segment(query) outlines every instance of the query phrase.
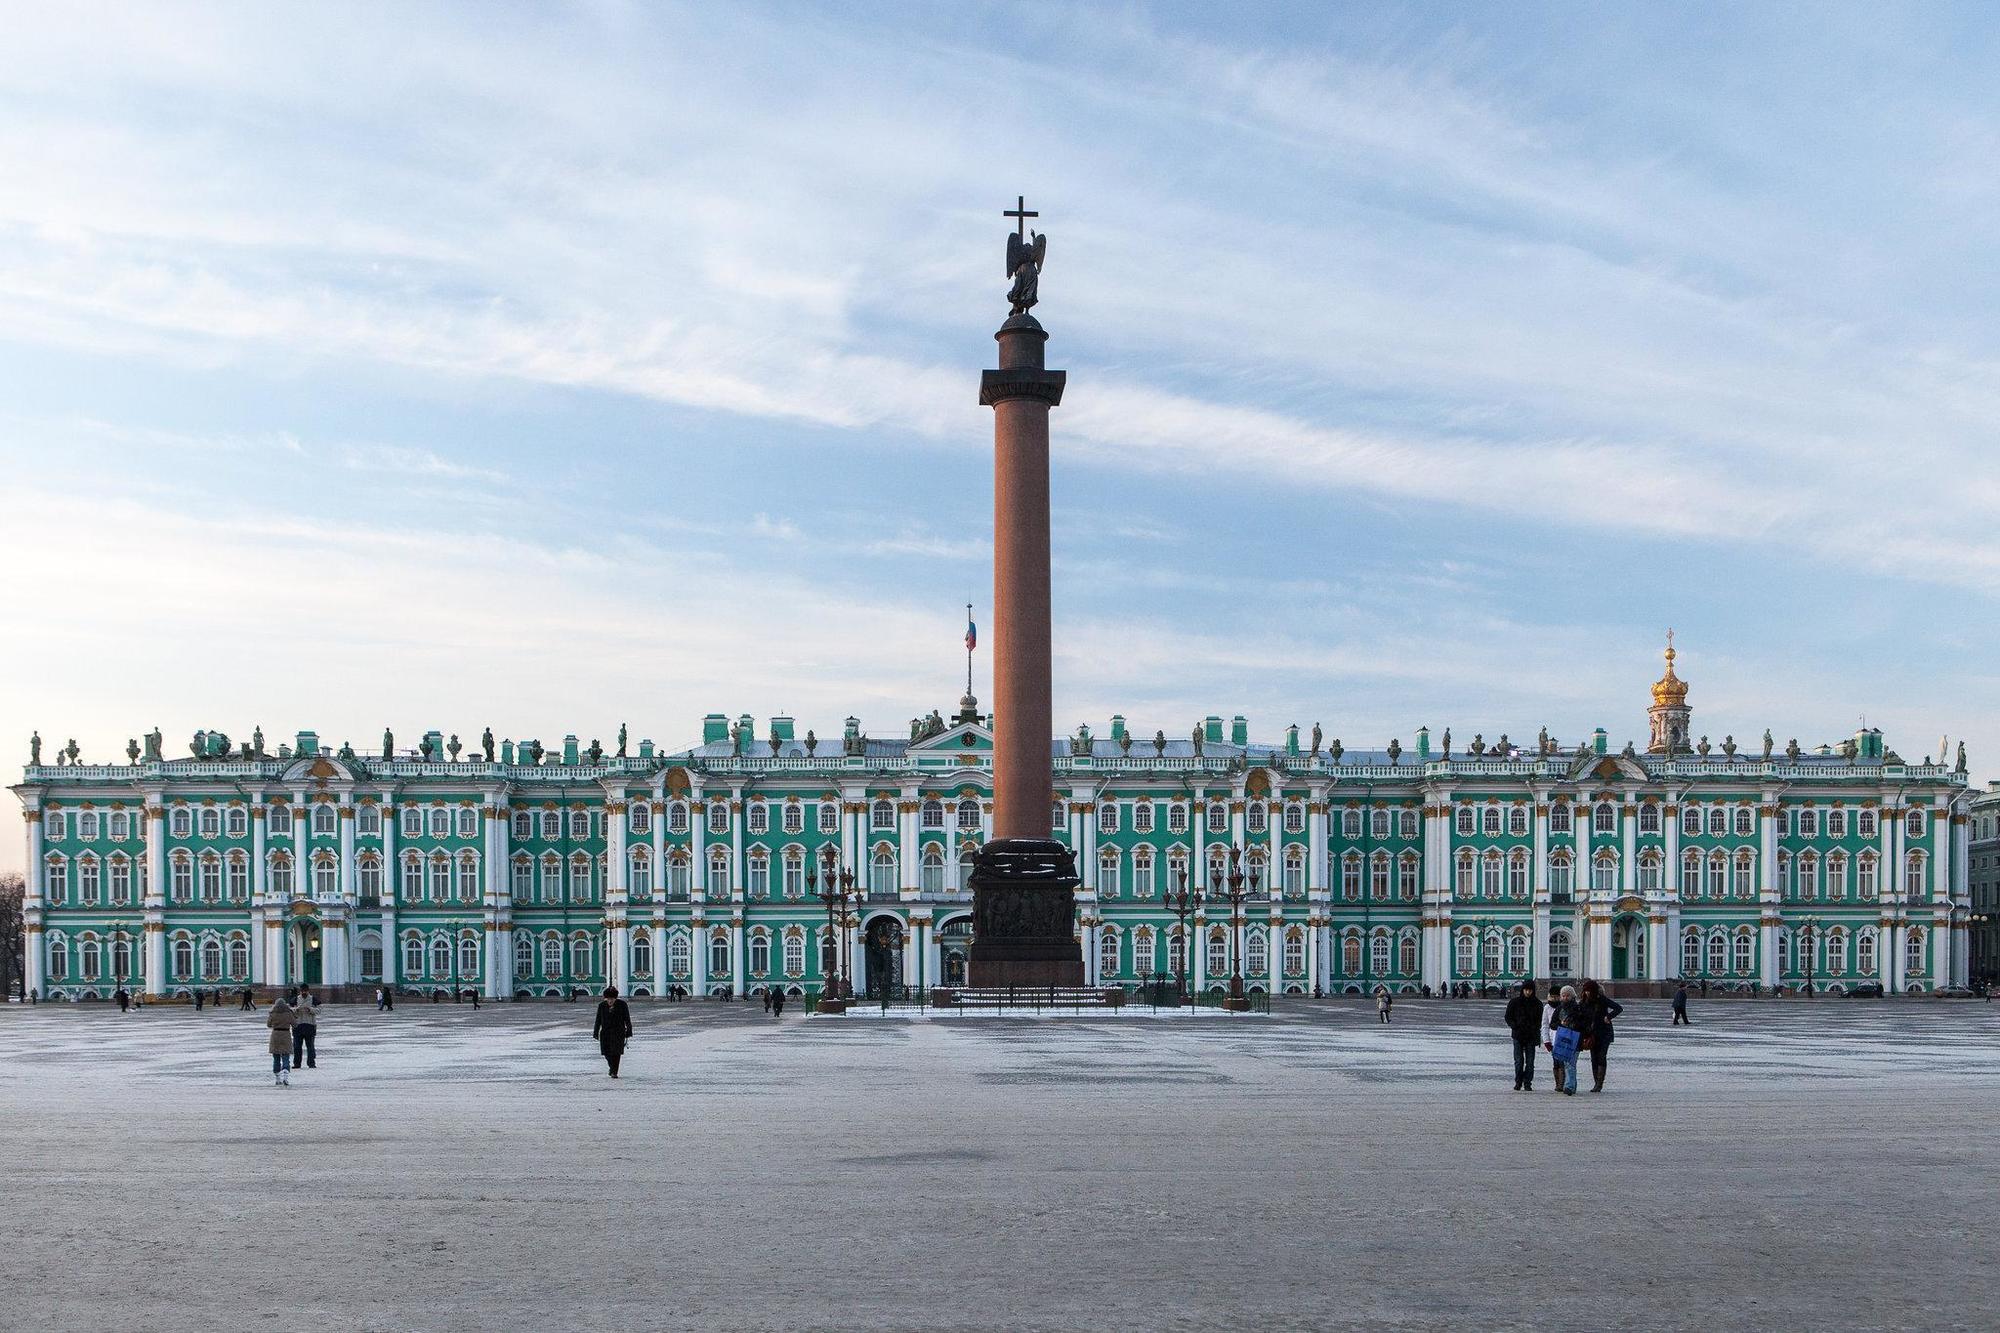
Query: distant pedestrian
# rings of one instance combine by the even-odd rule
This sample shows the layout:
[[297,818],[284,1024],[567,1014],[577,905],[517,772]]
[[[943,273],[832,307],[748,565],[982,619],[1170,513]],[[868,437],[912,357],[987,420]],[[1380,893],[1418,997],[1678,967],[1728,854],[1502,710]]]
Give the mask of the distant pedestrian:
[[394,1006],[394,1000],[393,985],[385,984],[382,989],[383,1008],[388,1012],[393,1012]]
[[781,1018],[786,999],[786,993],[781,989],[774,989],[772,995],[772,1011],[774,1016]]
[[268,1049],[271,1055],[275,1086],[288,1086],[293,1048],[293,1035],[294,1015],[290,1005],[281,998],[273,1002],[267,1018],[269,1032]]
[[247,1012],[254,1012],[254,997],[252,988],[246,985],[241,989],[241,1010]]
[[772,1014],[775,988],[767,987],[762,990],[762,1000],[764,1012],[768,1014]]
[[592,1035],[599,1042],[601,1052],[607,1061],[609,1076],[615,1079],[619,1076],[619,1067],[626,1044],[633,1032],[629,1007],[619,996],[616,986],[607,986],[602,1000],[596,1010]]
[[1543,1007],[1538,998],[1534,981],[1523,979],[1518,994],[1508,1002],[1503,1017],[1512,1037],[1514,1060],[1514,1091],[1531,1091],[1535,1052],[1540,1043]]
[[203,993],[197,988],[193,993],[194,1010],[198,1013],[202,1012],[204,1000]]
[[376,1006],[378,1013],[383,1012],[385,1005],[385,1000],[386,988],[378,985],[375,990],[374,997]]
[[475,987],[469,987],[467,990],[473,1006],[475,1010],[479,1010],[481,1006],[481,996],[479,990]]
[[1608,1051],[1614,1039],[1613,1020],[1622,1014],[1622,1005],[1604,993],[1596,980],[1586,980],[1583,984],[1580,1003],[1584,1012],[1585,1026],[1583,1030],[1593,1072],[1593,1092],[1602,1092],[1608,1069]]
[[116,990],[114,997],[121,1013],[129,1012],[130,1003],[130,993],[122,986]]
[[1385,1024],[1390,1023],[1390,1013],[1392,1005],[1392,999],[1387,989],[1380,989],[1377,995],[1378,1023]]
[[1563,986],[1557,1003],[1552,1008],[1549,1049],[1555,1061],[1558,1090],[1567,1095],[1575,1095],[1577,1088],[1577,1063],[1581,1048],[1586,1018],[1574,987]]
[[[316,1037],[319,1008],[309,990],[302,990],[293,1008],[294,1013],[292,1064],[294,1068],[316,1068]],[[304,1064],[299,1063],[303,1056]]]
[[1691,1025],[1687,1012],[1688,998],[1688,989],[1684,981],[1678,984],[1672,1000],[1672,1016],[1671,1025]]

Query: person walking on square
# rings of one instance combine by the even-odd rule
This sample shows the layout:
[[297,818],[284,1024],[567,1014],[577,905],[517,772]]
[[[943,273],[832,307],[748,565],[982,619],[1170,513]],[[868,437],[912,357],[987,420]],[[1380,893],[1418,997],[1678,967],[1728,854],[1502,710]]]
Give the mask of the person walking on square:
[[316,1068],[316,1036],[319,1008],[310,991],[302,989],[293,1007],[294,1014],[292,1064],[293,1068]]
[[1378,1022],[1382,1024],[1389,1024],[1392,1000],[1388,991],[1384,988],[1379,990],[1377,998]]
[[282,998],[274,1001],[267,1017],[267,1027],[269,1031],[268,1049],[271,1054],[274,1086],[289,1086],[289,1073],[293,1048],[293,1030],[294,1016],[291,1008]]
[[254,1012],[254,998],[252,988],[246,985],[241,991],[241,1010],[245,1012]]
[[122,986],[117,989],[114,997],[121,1013],[129,1012],[130,998],[129,992]]
[[615,985],[606,987],[603,998],[596,1010],[592,1035],[599,1043],[600,1050],[607,1062],[609,1075],[613,1079],[619,1077],[619,1067],[626,1044],[633,1032],[628,1004],[620,996]]
[[1683,981],[1678,984],[1672,1000],[1672,1016],[1671,1025],[1692,1025],[1687,1015],[1688,991],[1687,984]]
[[203,993],[197,988],[193,993],[193,1001],[194,1011],[199,1014],[203,1009],[204,998]]
[[1504,1012],[1504,1020],[1510,1031],[1513,1045],[1514,1065],[1514,1091],[1531,1091],[1535,1052],[1541,1041],[1544,1007],[1538,999],[1534,982],[1524,979],[1516,996],[1509,1000]]
[[1580,1001],[1584,1016],[1584,1031],[1593,1073],[1593,1092],[1602,1092],[1608,1068],[1608,1051],[1615,1037],[1612,1021],[1623,1013],[1622,1005],[1605,994],[1595,980],[1585,980]]
[[781,1018],[786,999],[786,994],[782,989],[774,988],[772,994],[772,1012],[775,1017]]

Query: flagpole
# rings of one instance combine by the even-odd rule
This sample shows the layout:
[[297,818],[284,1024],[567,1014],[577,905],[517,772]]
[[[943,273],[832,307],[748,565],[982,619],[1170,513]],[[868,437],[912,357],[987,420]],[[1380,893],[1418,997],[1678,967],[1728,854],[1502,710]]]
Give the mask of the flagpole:
[[[967,688],[966,692],[969,697],[973,692],[973,645],[970,641],[970,634],[969,632],[967,648]],[[972,626],[972,603],[966,603],[968,627]]]

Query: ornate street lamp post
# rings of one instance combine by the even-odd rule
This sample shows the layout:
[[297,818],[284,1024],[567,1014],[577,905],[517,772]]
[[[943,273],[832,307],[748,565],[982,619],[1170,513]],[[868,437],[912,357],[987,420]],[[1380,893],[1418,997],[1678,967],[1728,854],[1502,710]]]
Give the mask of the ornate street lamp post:
[[1231,919],[1235,939],[1229,993],[1224,1006],[1228,1009],[1238,1011],[1249,1009],[1242,970],[1245,920],[1242,907],[1246,894],[1246,877],[1241,867],[1243,850],[1240,844],[1231,847],[1229,855],[1230,865],[1228,899],[1231,905]]
[[1816,940],[1820,927],[1820,918],[1815,915],[1808,915],[1801,923],[1801,932],[1805,938],[1806,960],[1805,958],[1806,994],[1809,998],[1815,994],[1814,979],[1814,967],[1816,947]]
[[836,904],[840,905],[840,916],[844,918],[845,898],[835,866],[835,850],[829,845],[822,849],[821,864],[824,870],[810,870],[807,875],[808,892],[826,904],[828,916],[826,947],[821,951],[822,981],[822,994],[817,1006],[817,1013],[842,1013],[846,1007],[841,999],[839,937],[836,933]]
[[1203,896],[1198,885],[1191,888],[1187,863],[1181,862],[1178,874],[1179,889],[1166,894],[1167,904],[1173,911],[1179,923],[1181,946],[1177,977],[1177,1004],[1192,1004],[1194,999],[1188,987],[1187,981],[1191,949],[1193,944],[1189,928],[1190,917],[1202,907]]

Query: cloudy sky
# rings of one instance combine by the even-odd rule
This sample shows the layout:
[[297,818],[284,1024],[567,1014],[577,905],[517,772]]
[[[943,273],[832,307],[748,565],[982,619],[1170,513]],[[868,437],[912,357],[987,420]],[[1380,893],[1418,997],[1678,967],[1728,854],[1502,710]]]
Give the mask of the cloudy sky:
[[363,741],[426,730],[694,740],[703,712],[791,713],[826,735],[850,712],[889,735],[961,691],[963,603],[990,600],[990,419],[974,395],[1004,308],[1004,207],[1025,192],[1051,239],[1040,314],[1071,387],[1056,417],[1057,717],[1184,734],[1200,714],[1246,712],[1263,738],[1296,720],[1360,746],[1450,724],[1456,733],[1639,736],[1665,628],[1676,628],[1699,734],[1839,740],[1867,717],[1911,760],[1964,736],[1978,777],[1997,771],[2000,359],[2000,42],[1983,6],[1359,6],[257,5],[13,7],[0,53],[0,758],[23,761],[30,730],[103,759],[156,723],[178,752],[194,727]]

